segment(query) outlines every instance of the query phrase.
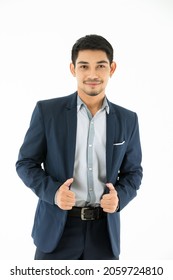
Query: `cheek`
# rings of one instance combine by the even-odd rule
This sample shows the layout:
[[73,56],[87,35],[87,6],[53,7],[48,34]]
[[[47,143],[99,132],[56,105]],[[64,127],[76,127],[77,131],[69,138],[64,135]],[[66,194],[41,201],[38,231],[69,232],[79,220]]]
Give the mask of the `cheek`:
[[98,73],[100,76],[101,77],[106,81],[110,78],[110,73],[107,71],[101,71]]
[[104,76],[102,76],[104,84],[107,84],[109,80],[110,77],[106,75]]
[[78,74],[80,73],[76,74],[76,78],[78,82],[82,82],[84,79],[85,81],[86,75],[82,74]]
[[82,82],[83,81],[83,77],[81,76],[77,76],[76,78],[78,83]]

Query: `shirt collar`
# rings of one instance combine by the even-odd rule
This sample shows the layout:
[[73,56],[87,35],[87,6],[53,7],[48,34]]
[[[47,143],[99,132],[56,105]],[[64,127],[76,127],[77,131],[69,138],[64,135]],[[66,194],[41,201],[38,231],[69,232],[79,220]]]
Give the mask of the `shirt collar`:
[[[77,99],[77,112],[79,112],[82,107],[85,106],[86,108],[86,105],[81,99],[78,94]],[[106,96],[103,101],[103,103],[101,109],[102,110],[106,110],[107,114],[109,114],[110,110]]]

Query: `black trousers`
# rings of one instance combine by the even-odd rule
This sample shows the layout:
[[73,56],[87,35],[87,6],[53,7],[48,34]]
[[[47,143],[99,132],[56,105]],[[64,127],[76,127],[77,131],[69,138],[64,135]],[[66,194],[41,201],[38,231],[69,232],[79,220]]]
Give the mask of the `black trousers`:
[[102,219],[98,220],[84,221],[77,217],[70,217],[68,216],[65,228],[62,236],[59,243],[54,251],[50,253],[46,253],[42,252],[37,248],[35,254],[35,260],[118,260],[120,256],[114,256],[111,246],[108,233],[107,226],[107,221],[106,217]]

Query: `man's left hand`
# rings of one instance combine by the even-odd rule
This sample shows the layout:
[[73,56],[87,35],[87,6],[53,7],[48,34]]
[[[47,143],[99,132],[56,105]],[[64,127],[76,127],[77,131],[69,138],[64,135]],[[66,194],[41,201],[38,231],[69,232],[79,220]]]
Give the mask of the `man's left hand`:
[[103,211],[109,213],[113,213],[117,210],[119,202],[119,198],[118,197],[117,192],[114,187],[112,183],[108,183],[105,185],[109,188],[109,192],[108,194],[104,194],[102,197],[101,202],[100,200],[100,205],[103,209]]

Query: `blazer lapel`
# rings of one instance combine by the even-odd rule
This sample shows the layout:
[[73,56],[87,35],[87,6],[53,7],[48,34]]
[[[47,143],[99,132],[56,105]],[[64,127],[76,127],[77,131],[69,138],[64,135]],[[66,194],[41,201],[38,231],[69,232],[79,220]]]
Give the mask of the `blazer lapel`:
[[68,140],[67,155],[67,159],[68,159],[66,163],[67,164],[68,176],[70,179],[73,175],[74,164],[75,158],[75,153],[76,139],[77,121],[77,94],[73,94],[68,106],[66,107],[67,125],[67,134]]
[[114,111],[111,111],[111,109],[109,114],[107,114],[107,120],[106,137],[106,169],[107,177],[107,181],[108,183],[111,177],[112,158],[113,154],[113,145],[115,137],[115,116]]

